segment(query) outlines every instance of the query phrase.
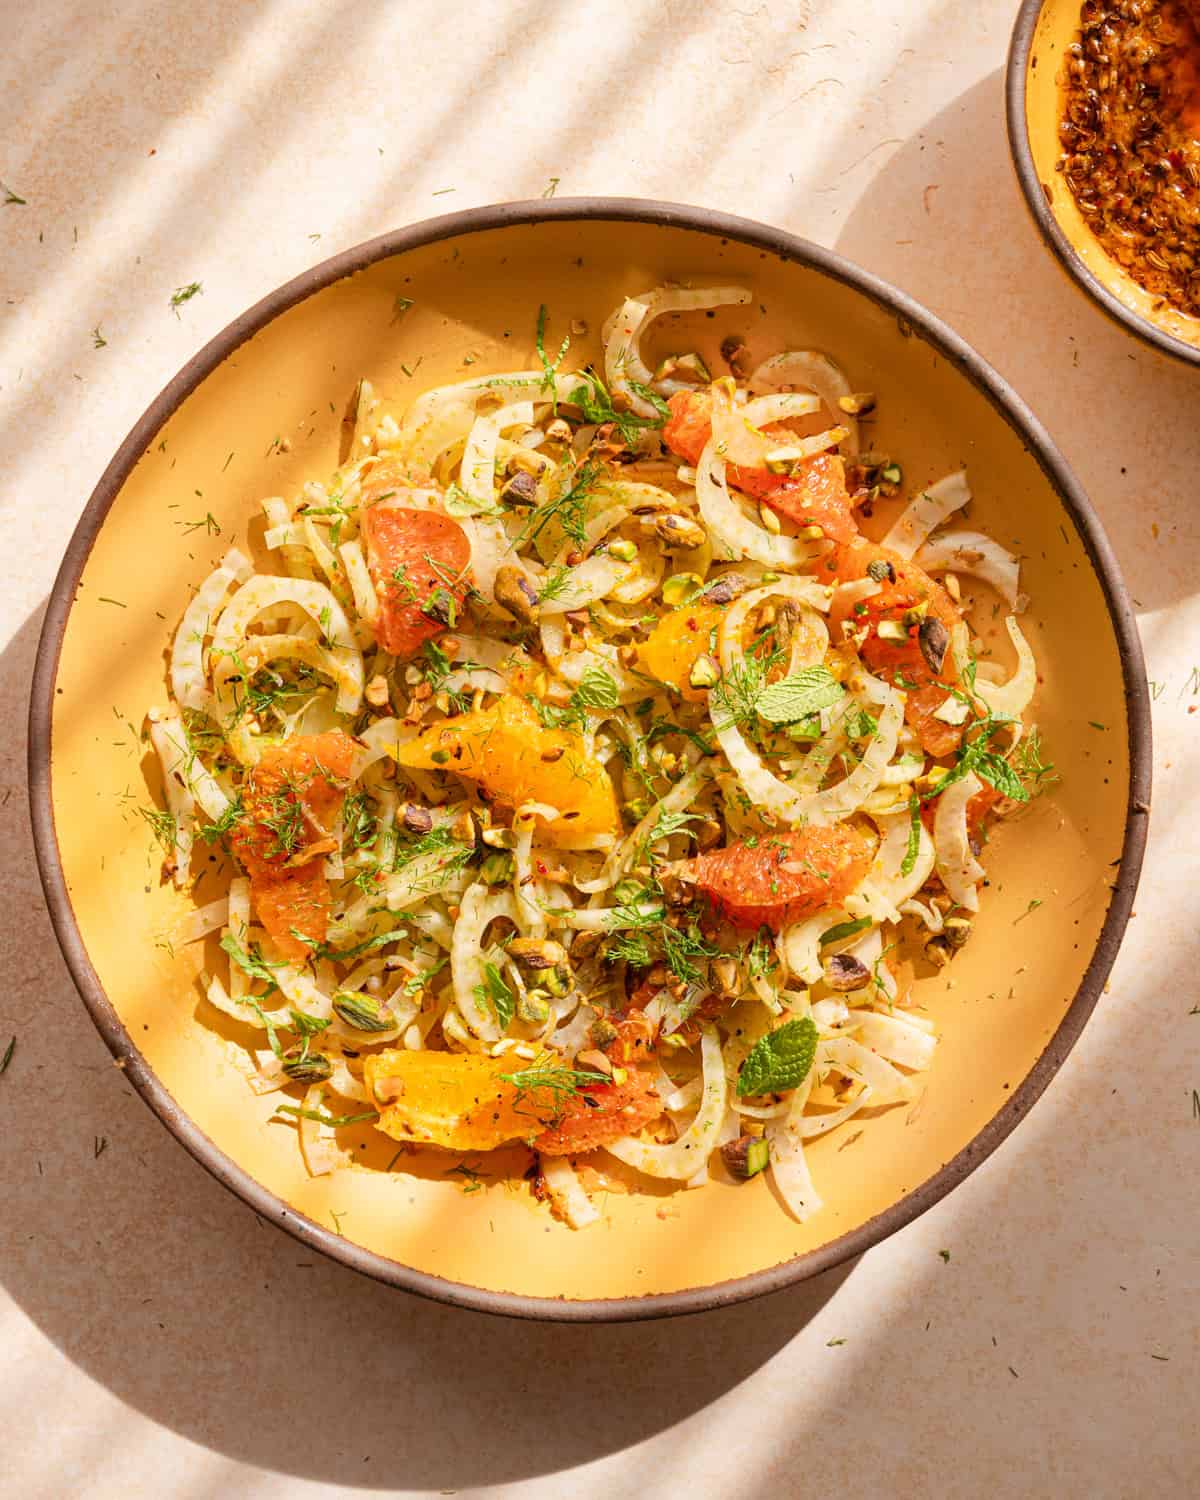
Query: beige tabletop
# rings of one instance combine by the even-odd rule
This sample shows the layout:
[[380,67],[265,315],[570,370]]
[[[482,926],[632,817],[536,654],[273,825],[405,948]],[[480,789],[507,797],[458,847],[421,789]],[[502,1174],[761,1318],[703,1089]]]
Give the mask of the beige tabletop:
[[[18,1038],[0,1087],[0,1486],[3,1497],[304,1497],[367,1490],[533,1497],[1024,1496],[1193,1496],[1200,1476],[1200,990],[1197,928],[1200,664],[1200,376],[1143,347],[1104,320],[1051,263],[1028,220],[1008,163],[1001,96],[1012,0],[741,0],[737,7],[686,0],[206,0],[6,0],[0,9],[1,180],[0,273],[0,424],[4,450],[0,809],[6,915],[0,927],[0,1052]],[[1151,844],[1136,914],[1109,988],[1082,1040],[1030,1118],[968,1182],[920,1220],[855,1263],[793,1291],[732,1310],[654,1325],[584,1328],[524,1325],[431,1305],[351,1275],[262,1223],[187,1156],[126,1086],[78,1001],[57,950],[33,867],[24,790],[23,719],[42,607],[68,536],[105,463],[145,405],[191,353],[251,302],[318,259],[395,226],[466,206],[557,191],[687,200],[771,222],[830,246],[914,294],[983,352],[1045,421],[1101,513],[1137,603],[1152,683],[1156,784]],[[171,293],[196,281],[202,289],[172,314]]]

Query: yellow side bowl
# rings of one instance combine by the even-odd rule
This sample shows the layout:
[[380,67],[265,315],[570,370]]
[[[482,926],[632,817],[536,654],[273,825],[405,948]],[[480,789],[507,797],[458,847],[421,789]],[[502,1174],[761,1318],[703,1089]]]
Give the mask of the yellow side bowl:
[[1118,323],[1163,352],[1200,366],[1200,319],[1190,317],[1144,289],[1117,261],[1110,257],[1092,233],[1057,165],[1062,153],[1058,132],[1063,113],[1063,69],[1068,50],[1080,30],[1080,0],[1024,0],[1013,30],[1006,70],[1007,121],[1010,147],[1019,184],[1041,237],[1076,284]]
[[[51,914],[82,999],[130,1080],[184,1146],[262,1216],[351,1267],[408,1290],[508,1315],[568,1319],[636,1318],[691,1311],[774,1290],[864,1251],[939,1199],[1002,1142],[1046,1086],[1098,1000],[1130,910],[1142,858],[1149,793],[1149,714],[1143,664],[1128,597],[1094,511],[1034,416],[976,353],[913,301],[832,254],[777,230],[704,210],[633,200],[583,199],[503,205],[429,221],[356,247],[278,289],[219,335],[165,389],[120,448],[87,506],[51,595],[32,691],[30,782],[38,856]],[[222,955],[170,937],[185,912],[223,892],[220,864],[208,864],[195,899],[159,884],[159,856],[137,811],[159,789],[138,733],[148,706],[163,702],[165,653],[187,598],[232,540],[262,532],[259,502],[336,468],[340,417],[355,380],[368,375],[386,406],[399,412],[419,389],[488,371],[529,367],[539,304],[550,308],[554,330],[587,324],[569,359],[596,358],[602,321],[621,298],[669,279],[750,285],[754,304],[694,318],[686,337],[715,363],[721,337],[736,329],[757,355],[808,346],[828,350],[879,403],[871,440],[899,458],[915,484],[966,464],[974,493],[972,523],[1021,555],[1030,610],[1022,619],[1042,672],[1035,714],[1063,781],[994,833],[976,935],[947,971],[918,981],[917,995],[942,1037],[914,1104],[863,1114],[852,1131],[813,1143],[810,1161],[825,1209],[802,1226],[787,1216],[766,1178],[673,1192],[652,1183],[604,1198],[602,1221],[577,1234],[554,1220],[518,1179],[445,1177],[432,1156],[410,1155],[388,1171],[395,1146],[361,1124],[338,1132],[355,1163],[331,1176],[307,1177],[292,1124],[271,1121],[274,1098],[253,1095],[239,1064],[238,1028],[208,1008],[197,975]],[[979,626],[1001,660],[1011,660],[1001,619]]]

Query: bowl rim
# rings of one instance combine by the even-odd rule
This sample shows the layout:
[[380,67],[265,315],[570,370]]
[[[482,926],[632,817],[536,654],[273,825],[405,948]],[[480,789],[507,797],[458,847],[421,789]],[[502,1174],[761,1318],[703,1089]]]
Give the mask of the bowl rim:
[[[968,344],[909,296],[831,251],[776,228],[706,208],[620,197],[568,197],[493,204],[417,222],[356,245],[316,265],[266,295],[204,345],[152,401],[110,461],[81,515],[50,593],[32,679],[28,748],[29,791],[36,858],[51,920],[75,985],[100,1033],[133,1087],[196,1161],[258,1213],[310,1246],[364,1275],[438,1301],[499,1315],[550,1321],[629,1321],[703,1311],[780,1290],[858,1256],[938,1202],[996,1149],[1040,1096],[1070,1051],[1099,998],[1129,918],[1145,848],[1151,779],[1150,709],[1142,651],[1129,595],[1098,516],[1045,429],[1012,389]],[[738,1278],[682,1291],[603,1299],[551,1298],[488,1290],[420,1271],[354,1244],[299,1213],[237,1165],[184,1113],[146,1062],[112,1006],[91,963],[68,894],[55,832],[51,787],[52,718],[59,658],[78,582],[110,507],[151,440],[189,394],[241,344],[287,309],[331,284],[386,258],[440,241],[501,228],[586,220],[633,222],[733,239],[809,268],[858,291],[934,348],[977,388],[1025,443],[1065,506],[1100,583],[1116,640],[1127,702],[1129,785],[1121,862],[1097,945],[1071,1003],[1031,1071],[997,1113],[953,1158],[882,1213],[815,1250]]]
[[1155,326],[1106,288],[1079,256],[1046,199],[1030,146],[1026,104],[1029,68],[1037,25],[1048,0],[1022,0],[1012,31],[1006,65],[1005,87],[1007,132],[1012,160],[1020,188],[1039,234],[1069,276],[1109,317],[1153,347],[1190,365],[1200,366],[1200,349]]

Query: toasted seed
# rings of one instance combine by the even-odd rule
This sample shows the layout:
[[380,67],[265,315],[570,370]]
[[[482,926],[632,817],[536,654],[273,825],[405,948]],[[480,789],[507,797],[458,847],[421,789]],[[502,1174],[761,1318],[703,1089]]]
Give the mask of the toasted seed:
[[956,950],[962,948],[970,938],[974,926],[970,919],[959,916],[952,916],[945,919],[943,934],[950,948]]
[[918,639],[922,655],[930,669],[935,674],[940,673],[949,647],[949,633],[940,620],[932,616],[926,616],[921,622],[918,634]]
[[863,988],[870,982],[871,974],[867,966],[859,959],[848,953],[832,955],[823,965],[825,983],[832,989],[839,992],[852,992]]

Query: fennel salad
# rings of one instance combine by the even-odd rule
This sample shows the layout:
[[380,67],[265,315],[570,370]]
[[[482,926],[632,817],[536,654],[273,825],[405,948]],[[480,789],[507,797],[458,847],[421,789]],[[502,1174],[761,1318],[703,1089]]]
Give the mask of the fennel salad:
[[[186,604],[169,652],[169,700],[147,716],[167,804],[155,817],[171,879],[186,888],[200,847],[221,843],[233,861],[227,893],[191,911],[175,936],[189,942],[219,934],[220,963],[201,977],[207,1003],[241,1026],[239,1057],[253,1091],[275,1094],[312,1175],[349,1167],[344,1129],[369,1125],[400,1143],[389,1171],[414,1151],[438,1150],[448,1172],[495,1149],[525,1147],[538,1194],[574,1229],[599,1218],[593,1190],[610,1172],[688,1187],[771,1175],[782,1203],[801,1221],[821,1208],[805,1147],[857,1115],[905,1101],[937,1052],[936,1028],[913,1001],[913,963],[947,965],[972,933],[988,827],[1054,779],[1028,715],[1037,669],[1022,629],[1019,560],[962,518],[971,496],[965,472],[914,489],[898,464],[865,443],[876,405],[826,353],[785,349],[758,361],[735,333],[707,364],[682,335],[689,314],[751,303],[743,287],[660,287],[623,301],[601,330],[602,357],[586,365],[571,356],[586,327],[549,342],[542,308],[530,367],[429,389],[395,412],[359,383],[337,472],[262,504],[267,529],[257,556],[233,547]],[[1016,670],[979,659],[962,580],[1001,599]],[[642,342],[657,319],[682,351],[649,364]],[[861,529],[879,506],[893,519],[874,542]]]

